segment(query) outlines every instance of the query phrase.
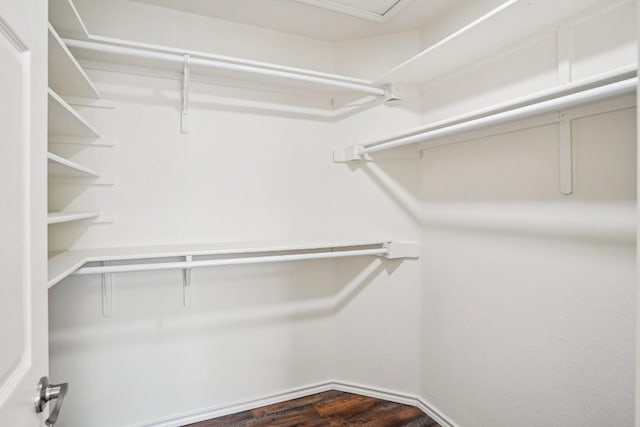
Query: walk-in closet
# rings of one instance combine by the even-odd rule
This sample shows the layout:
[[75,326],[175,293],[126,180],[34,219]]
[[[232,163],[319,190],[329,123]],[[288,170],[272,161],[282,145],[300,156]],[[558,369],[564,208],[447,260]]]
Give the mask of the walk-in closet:
[[640,399],[636,399],[637,293],[637,4],[631,0],[0,0],[0,149],[3,210],[0,233],[0,427],[287,426],[586,427],[640,427]]

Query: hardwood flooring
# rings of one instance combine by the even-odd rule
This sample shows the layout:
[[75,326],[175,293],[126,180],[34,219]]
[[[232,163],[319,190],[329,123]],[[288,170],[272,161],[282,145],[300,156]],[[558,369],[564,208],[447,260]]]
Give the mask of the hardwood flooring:
[[373,427],[440,427],[438,424],[416,407],[339,391],[329,391],[309,396],[238,413],[193,424],[184,427],[217,427],[222,426],[245,427],[287,427],[291,426],[312,427],[360,426]]

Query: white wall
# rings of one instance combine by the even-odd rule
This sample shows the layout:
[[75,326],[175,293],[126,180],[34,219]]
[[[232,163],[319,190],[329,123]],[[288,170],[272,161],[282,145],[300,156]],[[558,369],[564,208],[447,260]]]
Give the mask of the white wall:
[[[623,100],[616,112],[593,112],[573,121],[574,194],[562,195],[559,191],[559,125],[522,124],[523,129],[479,137],[450,139],[461,143],[426,149],[421,162],[422,242],[422,398],[458,426],[630,426],[633,421],[634,324],[635,308],[635,266],[636,128],[635,109]],[[486,106],[563,82],[564,75],[559,74],[555,39],[551,33],[504,56],[495,58],[424,87],[424,122]],[[635,36],[630,2],[615,2],[619,6],[600,14],[589,14],[569,23],[573,34],[572,79],[577,79],[634,61]]]

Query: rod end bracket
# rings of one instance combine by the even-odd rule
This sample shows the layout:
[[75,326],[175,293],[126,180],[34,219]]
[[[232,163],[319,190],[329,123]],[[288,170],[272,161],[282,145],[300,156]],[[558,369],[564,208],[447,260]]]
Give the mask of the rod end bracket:
[[403,100],[401,87],[396,84],[390,84],[386,86],[384,98],[384,105],[388,107],[394,107],[400,104]]
[[354,145],[342,149],[338,149],[333,151],[333,161],[337,163],[342,163],[359,160],[366,160],[368,159],[365,153],[362,153],[362,146]]
[[387,253],[383,256],[388,259],[415,259],[419,258],[420,254],[420,244],[416,242],[386,242],[383,246],[387,249]]

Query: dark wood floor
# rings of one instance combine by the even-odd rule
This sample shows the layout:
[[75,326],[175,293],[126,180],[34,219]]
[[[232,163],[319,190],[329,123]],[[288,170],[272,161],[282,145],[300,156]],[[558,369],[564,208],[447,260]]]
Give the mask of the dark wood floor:
[[284,427],[289,426],[312,427],[358,426],[379,427],[441,427],[416,407],[399,404],[383,400],[337,391],[328,391],[306,397],[267,406],[189,425],[184,427],[203,427],[226,426],[243,427],[247,426],[256,427]]

